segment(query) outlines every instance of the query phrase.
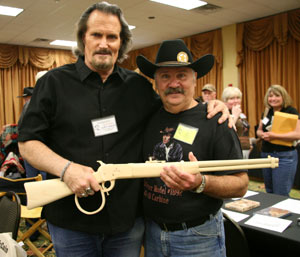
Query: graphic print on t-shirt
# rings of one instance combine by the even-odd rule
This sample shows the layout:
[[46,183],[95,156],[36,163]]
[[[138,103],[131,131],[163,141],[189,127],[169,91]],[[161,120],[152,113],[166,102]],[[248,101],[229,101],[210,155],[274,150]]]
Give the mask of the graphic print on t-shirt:
[[[182,160],[183,156],[183,149],[181,145],[172,137],[174,137],[175,129],[171,127],[167,127],[159,132],[162,136],[162,141],[158,143],[154,146],[153,153],[153,158],[158,161],[177,162]],[[179,190],[172,189],[166,186],[162,180],[158,179],[154,180],[160,180],[159,182],[151,186],[145,178],[144,185],[144,196],[150,200],[161,203],[168,204],[170,196],[176,197],[181,197],[183,191]]]
[[164,160],[168,162],[174,162],[181,161],[183,156],[183,152],[182,147],[173,137],[174,137],[175,129],[173,128],[166,127],[165,129],[160,131],[160,134],[162,134],[162,141],[155,145],[153,151],[153,156],[155,160]]

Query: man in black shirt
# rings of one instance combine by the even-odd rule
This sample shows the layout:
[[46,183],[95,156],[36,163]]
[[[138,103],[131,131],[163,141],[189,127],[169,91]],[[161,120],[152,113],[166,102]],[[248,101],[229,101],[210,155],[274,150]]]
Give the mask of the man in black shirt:
[[[19,130],[19,146],[22,156],[34,166],[39,169],[47,172],[47,178],[60,177],[77,196],[83,209],[90,211],[96,210],[101,203],[100,187],[92,173],[98,168],[97,159],[107,163],[134,163],[142,161],[141,151],[142,135],[146,122],[162,104],[149,81],[137,73],[119,67],[116,62],[124,59],[131,43],[131,33],[119,7],[105,2],[100,2],[89,7],[80,18],[77,30],[77,49],[78,61],[74,64],[70,64],[48,71],[37,83],[29,106]],[[43,209],[43,215],[47,220],[57,256],[66,257],[90,256],[138,257],[143,237],[144,227],[141,212],[141,180],[118,180],[106,200],[105,209],[94,215],[83,214],[76,208],[73,195],[47,205]],[[219,106],[212,114],[223,108]]]
[[[146,178],[144,184],[144,213],[146,217],[145,256],[158,257],[170,256],[174,257],[191,256],[203,257],[208,256],[221,257],[226,256],[224,231],[222,215],[220,210],[223,198],[242,197],[247,190],[248,178],[246,171],[224,171],[207,174],[203,173],[194,175],[166,164],[160,178]],[[224,124],[218,124],[217,116],[209,120],[206,118],[207,114],[206,104],[199,103],[194,99],[194,95],[197,79],[207,74],[214,64],[214,59],[212,55],[207,55],[194,62],[190,52],[182,40],[169,40],[162,43],[158,51],[156,62],[152,63],[142,56],[137,56],[137,64],[141,72],[155,80],[155,84],[164,106],[151,117],[144,134],[144,141],[143,152],[145,161],[155,148],[157,142],[160,138],[162,129],[174,130],[173,140],[181,146],[183,155],[178,155],[172,161],[220,160],[243,158],[240,143],[234,130],[229,128]]]

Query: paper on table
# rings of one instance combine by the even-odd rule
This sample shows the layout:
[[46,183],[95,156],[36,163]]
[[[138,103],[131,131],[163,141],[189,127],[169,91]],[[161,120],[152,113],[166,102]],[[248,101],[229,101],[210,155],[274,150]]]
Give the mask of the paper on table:
[[[244,196],[242,198],[244,198],[252,196],[257,194],[259,193],[254,191],[248,190]],[[236,200],[241,199],[241,198],[233,198],[231,199]]]
[[221,211],[225,213],[231,218],[235,221],[238,222],[249,217],[249,215],[236,212],[223,209],[222,207],[221,210]]
[[284,209],[294,213],[300,214],[300,200],[288,199],[286,199],[272,206],[274,207]]
[[263,215],[255,214],[255,215],[245,222],[245,224],[261,228],[278,232],[282,233],[292,222],[293,221],[289,220],[274,217]]

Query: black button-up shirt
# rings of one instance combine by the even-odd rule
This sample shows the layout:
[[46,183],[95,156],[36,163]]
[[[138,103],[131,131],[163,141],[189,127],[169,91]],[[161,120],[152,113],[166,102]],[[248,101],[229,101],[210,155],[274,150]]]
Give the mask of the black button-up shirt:
[[[41,141],[58,154],[74,162],[92,167],[96,171],[99,166],[97,159],[107,163],[119,163],[142,162],[141,156],[142,134],[147,121],[150,116],[161,104],[150,83],[143,77],[134,72],[115,66],[114,71],[104,83],[96,72],[91,71],[85,64],[83,58],[79,58],[76,64],[70,64],[51,70],[38,80],[28,109],[19,128],[19,141],[37,140]],[[141,210],[140,204],[141,188],[140,180],[136,179],[118,180],[114,188],[107,197],[105,208],[99,213],[95,215],[85,215],[78,210],[74,202],[74,195],[44,206],[43,213],[48,220],[55,225],[74,230],[93,233],[104,233],[111,234],[125,231],[131,227],[135,218]],[[91,121],[102,117],[106,117],[114,114],[119,132],[103,136],[95,137]],[[83,208],[90,211],[98,208],[101,203],[100,194],[79,200]],[[53,177],[48,173],[48,178]]]

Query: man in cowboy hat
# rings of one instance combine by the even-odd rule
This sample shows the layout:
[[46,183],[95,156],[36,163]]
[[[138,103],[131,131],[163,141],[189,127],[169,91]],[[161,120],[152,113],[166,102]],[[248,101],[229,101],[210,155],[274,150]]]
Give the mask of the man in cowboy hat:
[[158,143],[154,148],[153,153],[153,157],[157,160],[166,160],[170,162],[172,161],[176,161],[182,158],[182,148],[180,144],[178,144],[176,140],[173,140],[174,132],[174,128],[169,128],[167,127],[163,130],[159,132],[162,134],[162,142]]
[[32,96],[33,90],[35,88],[31,87],[25,87],[23,90],[23,94],[19,96],[17,96],[18,98],[23,97],[24,98]]
[[[247,190],[248,177],[245,171],[224,171],[212,173],[204,173],[193,175],[173,166],[168,167],[167,162],[160,178],[146,178],[144,184],[144,212],[147,220],[146,225],[145,248],[146,256],[171,256],[175,257],[188,256],[193,252],[193,256],[226,256],[222,214],[220,210],[223,198],[242,197]],[[143,154],[145,159],[152,153],[156,143],[161,136],[161,128],[175,128],[173,139],[183,148],[183,156],[178,161],[241,159],[242,154],[238,138],[234,130],[229,128],[226,124],[218,124],[218,115],[208,121],[206,105],[200,104],[193,98],[197,79],[207,74],[213,66],[215,58],[211,55],[205,55],[194,62],[190,52],[182,40],[170,40],[162,43],[158,51],[155,63],[151,62],[142,56],[137,56],[137,65],[141,72],[155,80],[155,84],[163,103],[163,107],[151,118],[144,135],[144,143]]]

